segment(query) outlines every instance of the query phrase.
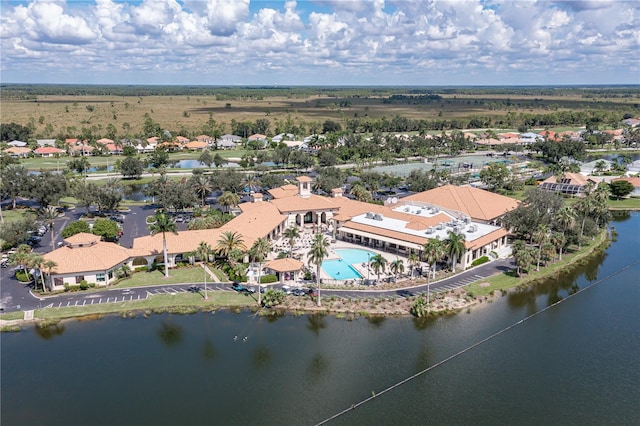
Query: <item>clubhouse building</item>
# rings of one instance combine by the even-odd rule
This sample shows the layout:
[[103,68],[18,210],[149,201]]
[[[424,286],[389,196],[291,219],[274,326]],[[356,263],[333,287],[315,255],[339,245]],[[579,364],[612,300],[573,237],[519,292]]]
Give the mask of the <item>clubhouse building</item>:
[[[297,177],[295,184],[288,184],[268,191],[272,199],[266,202],[260,192],[252,194],[251,201],[240,205],[240,214],[218,229],[190,230],[165,234],[170,268],[188,259],[203,240],[214,249],[225,231],[239,232],[247,249],[260,237],[273,242],[280,240],[286,229],[295,226],[315,232],[324,232],[336,239],[404,256],[414,253],[421,254],[423,245],[433,238],[446,239],[449,231],[464,234],[466,251],[458,266],[465,268],[478,258],[499,250],[507,243],[507,230],[498,225],[500,217],[519,205],[517,200],[468,186],[462,187],[449,185],[412,195],[401,200],[391,199],[383,205],[361,202],[345,197],[341,188],[335,188],[329,198],[311,193],[312,179],[306,176]],[[44,256],[46,260],[52,260],[58,265],[50,271],[48,285],[53,290],[62,290],[65,284],[78,285],[82,280],[99,285],[108,285],[117,280],[117,271],[125,264],[131,269],[148,268],[163,261],[163,235],[159,234],[134,238],[133,248],[126,248],[113,243],[103,242],[91,234],[77,234],[65,240],[66,244]],[[286,272],[288,276],[296,276],[296,272],[289,263],[281,265],[277,262],[270,264],[269,271]],[[277,254],[274,250],[268,259],[273,260]],[[296,263],[298,270],[302,267],[302,263]]]

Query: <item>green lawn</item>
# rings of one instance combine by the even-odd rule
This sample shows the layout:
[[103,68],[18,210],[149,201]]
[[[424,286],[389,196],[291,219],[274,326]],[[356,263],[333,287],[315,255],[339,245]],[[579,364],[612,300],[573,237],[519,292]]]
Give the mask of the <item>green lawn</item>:
[[36,214],[32,209],[14,209],[8,210],[2,209],[2,215],[5,223],[17,221],[23,218],[26,213],[31,213]]
[[142,271],[134,273],[130,278],[121,281],[116,285],[109,288],[122,288],[143,286],[167,284],[192,283],[202,283],[204,277],[202,268],[198,266],[193,267],[175,268],[169,270],[169,278],[165,277],[163,272],[158,270],[150,272],[146,272]]
[[[552,264],[547,267],[542,267],[540,271],[536,273],[535,269],[522,277],[517,277],[514,271],[498,274],[478,281],[465,286],[466,291],[472,293],[475,297],[488,295],[494,291],[500,290],[501,291],[516,287],[520,285],[524,285],[543,278],[547,276],[551,276],[567,267],[569,265],[581,259],[590,255],[593,251],[599,247],[604,247],[603,244],[606,238],[606,232],[602,232],[600,236],[588,246],[584,246],[581,250],[568,254],[563,255],[563,260]],[[480,283],[489,283],[490,285],[486,287],[481,287]]]
[[640,198],[625,198],[627,199],[615,200],[608,200],[608,207],[611,209],[623,209],[636,210],[640,210]]
[[251,295],[245,293],[227,292],[208,292],[209,300],[204,300],[202,294],[192,293],[186,293],[154,295],[145,300],[136,301],[72,307],[39,309],[34,312],[34,317],[38,319],[58,319],[82,316],[126,312],[138,310],[167,310],[186,313],[204,309],[213,309],[221,307],[241,307],[257,305],[256,299]]

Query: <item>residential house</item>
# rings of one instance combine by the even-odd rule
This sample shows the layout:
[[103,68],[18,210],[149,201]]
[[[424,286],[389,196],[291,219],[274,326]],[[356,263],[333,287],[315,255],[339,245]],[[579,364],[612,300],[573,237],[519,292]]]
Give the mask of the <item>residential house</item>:
[[613,179],[612,182],[619,181],[626,181],[631,183],[634,187],[634,191],[630,194],[628,194],[632,197],[640,197],[640,177],[635,176],[637,177],[624,177]]
[[34,154],[35,154],[42,157],[54,157],[57,155],[61,155],[65,153],[65,151],[61,149],[54,147],[49,146],[45,146],[43,147],[39,147],[34,150]]
[[582,196],[584,193],[585,187],[589,181],[590,182],[597,184],[596,180],[587,177],[579,173],[565,173],[564,175],[556,176],[552,176],[544,180],[539,187],[542,190],[559,193],[572,196]]
[[36,141],[38,146],[42,147],[43,146],[55,146],[55,139],[39,139],[37,140]]
[[192,141],[185,144],[184,143],[184,148],[193,151],[203,150],[209,147],[208,143],[201,141]]
[[12,157],[17,158],[25,158],[29,156],[32,152],[33,151],[29,148],[25,147],[13,147],[6,149],[2,152],[6,153]]
[[26,147],[27,145],[27,143],[22,141],[16,140],[14,140],[8,143],[8,145],[12,147]]

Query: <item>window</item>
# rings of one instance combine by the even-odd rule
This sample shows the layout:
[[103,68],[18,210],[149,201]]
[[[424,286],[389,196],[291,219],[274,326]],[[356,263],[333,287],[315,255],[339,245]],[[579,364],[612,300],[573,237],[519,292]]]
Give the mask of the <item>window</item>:
[[76,276],[75,279],[76,284],[80,284],[84,279],[84,276]]
[[99,282],[104,282],[105,280],[105,274],[103,273],[97,273],[96,276],[96,281]]

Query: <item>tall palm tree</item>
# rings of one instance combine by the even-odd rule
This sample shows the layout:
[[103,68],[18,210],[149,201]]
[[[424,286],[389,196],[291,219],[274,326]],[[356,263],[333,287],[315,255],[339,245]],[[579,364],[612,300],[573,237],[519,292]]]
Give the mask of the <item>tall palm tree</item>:
[[285,230],[283,235],[287,239],[290,246],[289,258],[290,256],[291,258],[295,239],[300,236],[298,229],[295,225],[294,225],[286,229]]
[[20,267],[20,269],[24,270],[27,278],[30,281],[30,277],[27,265],[29,261],[29,256],[31,253],[32,249],[29,245],[25,244],[20,244],[17,248],[15,253],[9,256],[9,261],[12,265],[16,265]]
[[221,236],[217,243],[216,250],[220,255],[229,258],[230,253],[237,251],[242,251],[246,250],[243,237],[240,233],[233,231],[224,231]]
[[207,194],[212,190],[212,186],[208,176],[203,174],[199,174],[192,177],[192,184],[195,191],[201,198],[201,206],[204,207],[205,205],[205,199]]
[[[435,279],[436,267],[438,261],[444,256],[445,252],[444,242],[439,239],[439,237],[435,237],[437,238],[429,239],[427,243],[423,245],[423,254],[424,260],[428,263],[434,279]],[[427,274],[427,280],[429,283],[429,274]]]
[[225,191],[218,199],[218,203],[226,208],[228,214],[232,207],[236,207],[240,202],[240,198],[238,194],[229,191]]
[[538,250],[536,267],[536,271],[539,271],[543,245],[547,243],[549,239],[549,230],[548,226],[544,224],[540,224],[533,233],[533,239],[537,242],[538,246]]
[[448,236],[446,240],[444,240],[445,246],[445,251],[448,256],[452,259],[452,271],[455,272],[457,261],[465,254],[466,250],[465,241],[466,239],[464,234],[459,234],[448,230]]
[[[58,266],[56,262],[52,260],[45,260],[42,265],[42,268],[46,270],[47,274],[50,278],[52,270],[57,266]],[[46,291],[45,286],[44,277],[42,277],[43,283],[42,281],[43,287],[43,291]],[[41,274],[42,276],[42,272],[41,270]]]
[[316,285],[318,294],[317,297],[317,305],[321,307],[320,286],[320,271],[323,261],[328,255],[328,248],[330,244],[328,240],[321,233],[316,233],[313,238],[309,252],[307,254],[309,264],[314,264],[316,267]]
[[417,254],[413,252],[411,253],[410,253],[407,260],[411,271],[410,275],[412,280],[415,267],[418,264],[419,260],[418,254]]
[[164,209],[156,212],[155,217],[155,222],[149,225],[152,236],[162,232],[163,248],[164,272],[165,277],[169,278],[168,267],[168,258],[166,238],[166,233],[171,232],[177,234],[176,225],[171,218]]
[[[38,253],[32,252],[27,257],[26,262],[26,266],[29,268],[36,269],[40,270],[40,274],[42,275],[41,269],[44,262],[44,258]],[[34,289],[37,289],[37,279],[34,279]],[[45,291],[44,284],[44,279],[42,279],[43,292]]]
[[201,242],[196,250],[196,254],[201,261],[203,270],[204,278],[204,299],[208,301],[207,288],[207,272],[206,265],[210,254],[212,250],[209,244],[208,245],[205,241],[201,241]]
[[51,235],[51,248],[52,252],[55,248],[54,229],[55,220],[58,216],[58,212],[55,206],[48,206],[42,209],[39,213],[40,218],[46,223]]
[[397,259],[393,261],[392,261],[390,265],[390,268],[392,272],[396,277],[397,280],[398,275],[402,274],[404,271],[404,263],[402,259]]
[[249,251],[250,255],[253,259],[254,262],[258,262],[259,265],[258,270],[258,276],[257,280],[258,284],[258,304],[261,305],[261,291],[260,293],[261,285],[261,277],[262,263],[266,258],[269,252],[270,248],[270,244],[268,240],[264,238],[258,238],[251,247]]
[[373,268],[374,274],[375,272],[378,278],[378,282],[380,279],[380,275],[385,269],[387,265],[387,260],[381,254],[377,254],[370,258],[370,266]]
[[[557,224],[562,230],[562,237],[565,238],[565,234],[567,230],[573,229],[576,223],[576,216],[573,208],[567,206],[563,206],[558,212],[555,219]],[[559,254],[561,260],[564,244],[564,242],[560,249]]]

